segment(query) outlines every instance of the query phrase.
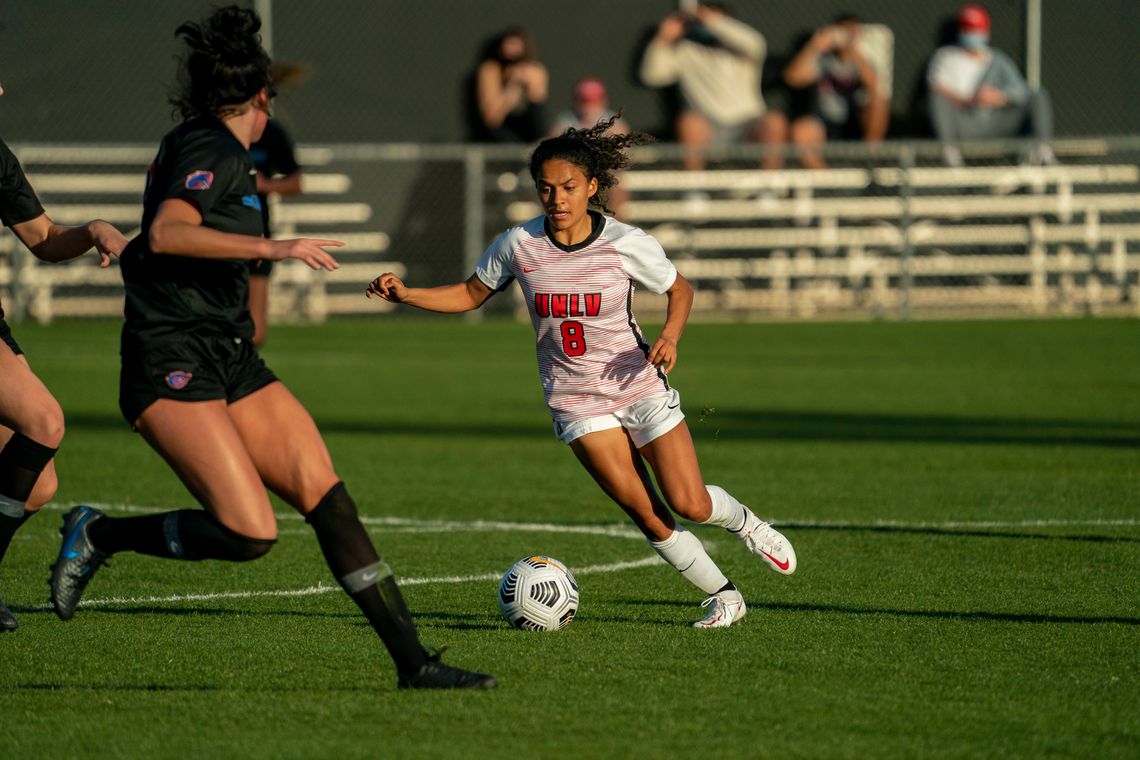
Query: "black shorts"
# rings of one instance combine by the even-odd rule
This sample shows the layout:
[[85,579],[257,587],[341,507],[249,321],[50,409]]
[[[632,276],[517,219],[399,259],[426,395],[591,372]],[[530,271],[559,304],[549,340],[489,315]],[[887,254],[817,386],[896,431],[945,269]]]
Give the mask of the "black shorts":
[[273,261],[266,259],[249,260],[248,268],[250,276],[257,276],[268,277],[273,267]]
[[137,334],[124,327],[121,340],[120,409],[127,422],[133,425],[145,409],[158,400],[166,398],[183,401],[202,401],[222,399],[232,403],[278,380],[258,354],[251,341],[210,330],[188,330],[180,334],[157,337]]
[[6,321],[2,316],[2,312],[0,312],[0,340],[7,344],[15,355],[22,355],[24,352],[13,337],[10,327]]

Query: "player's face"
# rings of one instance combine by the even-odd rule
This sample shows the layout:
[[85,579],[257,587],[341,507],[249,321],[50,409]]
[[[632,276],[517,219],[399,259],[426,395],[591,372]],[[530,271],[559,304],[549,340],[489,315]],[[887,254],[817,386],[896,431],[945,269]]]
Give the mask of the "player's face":
[[[584,240],[588,235],[592,226],[587,214],[589,199],[597,192],[598,186],[596,178],[587,179],[584,170],[576,164],[564,159],[552,159],[543,163],[537,182],[539,196],[550,225],[556,230],[573,233],[572,237]],[[585,233],[578,238],[577,233],[584,227]]]

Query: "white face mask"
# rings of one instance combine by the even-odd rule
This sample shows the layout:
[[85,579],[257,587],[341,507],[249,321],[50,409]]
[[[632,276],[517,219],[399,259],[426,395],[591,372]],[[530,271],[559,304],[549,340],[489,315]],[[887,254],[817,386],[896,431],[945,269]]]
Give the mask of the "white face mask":
[[980,32],[963,32],[959,34],[959,43],[962,47],[973,50],[980,50],[987,47],[989,38],[987,34]]

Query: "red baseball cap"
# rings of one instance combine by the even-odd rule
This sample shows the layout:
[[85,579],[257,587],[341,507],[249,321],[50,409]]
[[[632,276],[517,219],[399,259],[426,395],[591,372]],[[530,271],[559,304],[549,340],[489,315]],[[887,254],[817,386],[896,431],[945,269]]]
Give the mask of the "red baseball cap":
[[964,31],[986,32],[990,31],[991,24],[989,15],[986,10],[979,5],[975,4],[965,4],[960,9],[958,15],[958,21],[960,29]]
[[574,100],[578,102],[589,103],[603,103],[608,99],[606,88],[601,79],[594,77],[586,77],[579,80],[574,86],[573,95]]

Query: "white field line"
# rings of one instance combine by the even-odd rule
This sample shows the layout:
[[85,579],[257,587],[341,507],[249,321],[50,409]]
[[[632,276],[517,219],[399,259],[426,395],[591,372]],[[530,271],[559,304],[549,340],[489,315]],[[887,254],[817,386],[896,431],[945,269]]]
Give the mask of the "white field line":
[[[631,527],[618,525],[604,526],[476,520],[427,520],[397,517],[361,517],[365,525],[386,526],[388,533],[414,533],[476,531],[510,531],[597,535],[642,540],[643,536]],[[1140,519],[1100,519],[1084,520],[1041,519],[1013,521],[913,521],[879,520],[863,522],[803,520],[774,520],[773,524],[793,524],[806,527],[866,529],[880,527],[954,529],[1049,527],[1081,527],[1100,526],[1129,527],[1140,526]],[[339,586],[318,584],[300,589],[238,591],[142,597],[107,597],[84,600],[79,606],[90,607],[274,597],[302,597],[338,592]],[[399,578],[400,584],[406,586],[494,581],[500,578],[500,573],[489,572],[469,575]],[[657,555],[641,559],[572,569],[576,575],[608,573],[645,567],[663,562]],[[104,511],[149,514],[165,511],[173,507],[151,507],[121,504],[91,504]],[[276,513],[279,520],[301,520],[299,513]],[[70,505],[52,503],[44,506],[57,512],[69,509]],[[308,530],[285,529],[280,535],[308,534]]]
[[[81,601],[79,607],[94,607],[215,601],[219,600],[282,597],[294,598],[340,592],[340,587],[328,584],[318,584],[310,587],[299,589],[239,591],[140,597],[112,597],[94,598]],[[481,573],[472,575],[398,578],[400,586],[449,584],[498,581],[501,573]],[[663,563],[659,556],[653,555],[641,559],[571,569],[576,576],[609,573],[641,568]],[[39,608],[45,610],[51,609],[50,605],[43,605]]]
[[[578,525],[563,523],[538,523],[479,520],[446,520],[392,517],[376,517],[362,516],[361,520],[365,525],[388,526],[395,532],[498,531],[573,533],[643,539],[640,533],[626,524],[600,525]],[[899,520],[835,521],[787,518],[770,520],[773,525],[792,525],[813,528],[837,528],[864,529],[882,527],[891,527],[921,529],[975,529],[998,528],[1076,527],[1140,527],[1140,518],[1098,519],[1032,519],[1005,521],[909,521]],[[105,511],[146,514],[185,508],[177,506],[157,507],[107,503],[93,503],[89,505]],[[275,515],[279,521],[302,520],[302,516],[294,512],[280,512]],[[65,512],[74,505],[51,503],[43,508]]]

